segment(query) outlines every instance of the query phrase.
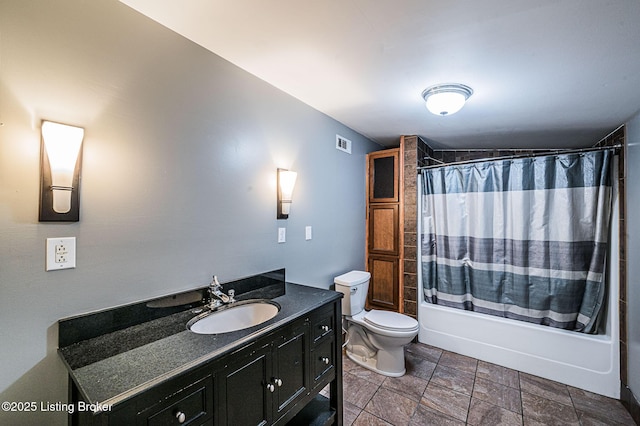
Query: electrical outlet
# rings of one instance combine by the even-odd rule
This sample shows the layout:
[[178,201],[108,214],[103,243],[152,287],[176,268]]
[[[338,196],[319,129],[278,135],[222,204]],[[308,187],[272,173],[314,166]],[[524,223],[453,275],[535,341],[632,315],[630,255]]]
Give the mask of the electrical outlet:
[[278,228],[278,243],[285,243],[286,241],[286,228]]
[[305,229],[305,240],[311,240],[312,238],[312,227],[310,226],[306,226]]
[[75,237],[66,237],[62,238],[47,238],[46,243],[46,271],[74,268],[76,267],[76,241]]

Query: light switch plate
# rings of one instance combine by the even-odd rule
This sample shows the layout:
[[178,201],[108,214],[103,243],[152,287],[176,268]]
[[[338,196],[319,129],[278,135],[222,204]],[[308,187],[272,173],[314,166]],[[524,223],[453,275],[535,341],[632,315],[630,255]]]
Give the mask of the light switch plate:
[[306,226],[305,229],[305,240],[311,240],[312,238],[312,227],[310,226]]
[[57,238],[47,238],[46,243],[46,271],[50,271],[57,270],[75,268],[76,266],[76,237],[59,237]]
[[285,243],[286,241],[286,228],[278,228],[278,243]]

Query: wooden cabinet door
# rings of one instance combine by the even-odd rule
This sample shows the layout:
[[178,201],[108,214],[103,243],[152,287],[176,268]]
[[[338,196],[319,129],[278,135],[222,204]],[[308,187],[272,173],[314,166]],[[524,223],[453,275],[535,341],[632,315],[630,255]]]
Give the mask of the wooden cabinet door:
[[398,311],[399,305],[399,260],[397,257],[369,255],[368,269],[371,273],[371,278],[369,286],[367,302],[368,301],[369,308],[379,308],[389,310]]
[[399,204],[372,204],[369,206],[368,245],[369,253],[395,256],[399,256]]
[[399,149],[395,148],[381,151],[378,151],[368,154],[368,184],[369,202],[373,203],[388,202],[399,202]]

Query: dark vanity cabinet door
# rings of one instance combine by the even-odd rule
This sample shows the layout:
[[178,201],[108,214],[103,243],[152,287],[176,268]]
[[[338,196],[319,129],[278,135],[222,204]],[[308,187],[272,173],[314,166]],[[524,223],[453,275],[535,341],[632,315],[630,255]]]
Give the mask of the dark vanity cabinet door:
[[220,424],[229,426],[242,425],[259,425],[270,424],[272,420],[280,417],[293,405],[309,393],[309,381],[307,364],[309,348],[309,326],[307,320],[297,322],[279,332],[273,334],[259,342],[257,349],[251,348],[244,349],[224,358],[232,360],[219,377],[220,388],[219,392],[223,408],[220,413]]
[[221,401],[218,419],[219,424],[231,426],[240,425],[262,425],[270,423],[271,419],[272,391],[271,379],[272,375],[272,353],[270,344],[261,342],[257,349],[253,348],[245,349],[227,357],[231,362],[220,375],[219,384],[220,401]]
[[301,324],[278,336],[274,342],[274,375],[272,381],[275,389],[274,394],[274,410],[277,414],[277,417],[301,397],[305,396],[309,388],[307,370],[307,363],[309,348],[309,330],[308,321]]

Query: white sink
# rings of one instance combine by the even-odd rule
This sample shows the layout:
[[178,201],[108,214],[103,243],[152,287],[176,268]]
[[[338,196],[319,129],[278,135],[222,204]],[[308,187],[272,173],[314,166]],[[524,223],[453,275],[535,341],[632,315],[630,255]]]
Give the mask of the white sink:
[[194,318],[187,323],[187,328],[194,333],[203,334],[214,334],[225,333],[240,330],[258,325],[271,319],[279,312],[280,308],[275,302],[265,300],[255,301],[237,302],[231,305],[227,305],[210,312],[202,314]]

